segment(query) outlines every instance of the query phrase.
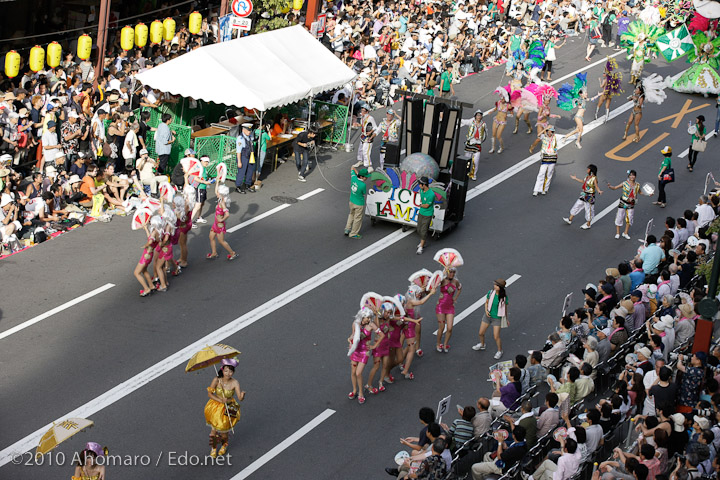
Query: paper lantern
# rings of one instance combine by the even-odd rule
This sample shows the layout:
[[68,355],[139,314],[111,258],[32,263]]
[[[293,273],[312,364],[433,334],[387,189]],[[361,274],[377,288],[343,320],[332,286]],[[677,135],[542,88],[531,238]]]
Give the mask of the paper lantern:
[[176,25],[174,20],[171,18],[166,18],[163,22],[163,26],[164,32],[163,36],[166,41],[170,41],[174,38],[175,34],[175,29]]
[[44,68],[45,52],[43,48],[36,45],[30,50],[29,63],[30,68],[34,72],[38,72]]
[[5,73],[7,77],[12,78],[16,77],[19,73],[21,57],[16,51],[12,50],[6,54],[5,63]]
[[151,44],[160,44],[162,41],[164,27],[162,22],[158,20],[154,20],[151,24],[149,31],[149,36]]
[[77,55],[81,60],[85,60],[89,59],[91,55],[92,45],[92,40],[90,36],[85,34],[78,38],[77,49]]
[[133,28],[129,26],[124,26],[121,31],[120,42],[121,48],[125,51],[131,50],[134,46],[134,37],[135,33]]
[[51,42],[47,48],[47,63],[49,67],[54,68],[60,65],[62,57],[62,47],[56,42]]
[[293,0],[293,9],[298,11],[301,10],[304,2],[303,0]]
[[142,48],[146,46],[148,38],[148,27],[144,23],[140,23],[135,26],[134,32],[135,34],[135,45],[140,48]]
[[191,13],[189,17],[188,27],[189,33],[196,34],[200,33],[202,26],[202,15],[196,11]]

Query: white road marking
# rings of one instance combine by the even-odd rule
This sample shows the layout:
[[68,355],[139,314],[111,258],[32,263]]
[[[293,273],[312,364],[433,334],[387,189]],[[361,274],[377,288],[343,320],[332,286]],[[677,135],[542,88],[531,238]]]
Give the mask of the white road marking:
[[[679,154],[678,158],[684,158],[688,156],[689,152],[689,147]],[[712,131],[711,131],[706,135],[706,139],[710,138],[716,134],[716,131],[714,130]]]
[[591,222],[591,225],[593,225],[602,218],[611,212],[615,211],[618,208],[619,204],[619,200],[612,203],[598,214],[594,216]]
[[32,325],[50,317],[79,303],[103,292],[115,286],[116,284],[108,283],[102,286],[61,305],[50,310],[42,314],[13,327],[1,333],[0,334],[0,340],[20,331]]
[[[454,319],[454,327],[459,323],[465,318],[469,316],[485,304],[486,298],[484,295],[483,297],[471,305],[458,315]],[[509,286],[513,283],[521,278],[521,275],[514,274],[506,280],[506,286]],[[433,331],[433,335],[437,336],[438,330]]]
[[[283,204],[268,211],[254,217],[233,227],[227,229],[227,233],[232,233],[236,231],[246,227],[258,221],[268,217],[291,206],[291,204]],[[304,200],[324,191],[321,187],[298,197],[298,200]]]
[[[145,385],[156,379],[168,371],[183,364],[197,351],[208,345],[217,343],[251,325],[303,295],[310,292],[344,272],[414,233],[413,229],[405,232],[399,229],[392,233],[283,293],[250,311],[172,355],[139,373],[108,391],[56,420],[58,422],[69,417],[87,418],[120,400]],[[0,451],[0,467],[10,462],[14,455],[25,452],[35,447],[44,433],[52,426],[51,422],[20,440]],[[501,173],[475,187],[468,194],[467,201],[508,179],[526,167],[522,165],[531,160],[530,164],[540,159],[537,154],[510,168],[511,174]],[[633,103],[629,102],[618,109],[625,111],[631,107]]]
[[298,200],[304,200],[324,191],[324,189],[322,188],[318,188],[314,190],[303,195],[299,197],[298,196]]
[[286,439],[251,464],[236,475],[231,478],[231,480],[244,480],[267,463],[292,445],[335,413],[333,409],[327,409]]

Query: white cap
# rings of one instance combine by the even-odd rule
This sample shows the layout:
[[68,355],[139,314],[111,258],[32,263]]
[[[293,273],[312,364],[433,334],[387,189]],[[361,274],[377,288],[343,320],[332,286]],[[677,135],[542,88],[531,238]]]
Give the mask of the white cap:
[[147,149],[144,148],[139,151],[140,156],[141,155],[144,155],[149,153]]
[[71,118],[79,118],[79,116],[76,111],[71,109],[68,114],[68,117]]

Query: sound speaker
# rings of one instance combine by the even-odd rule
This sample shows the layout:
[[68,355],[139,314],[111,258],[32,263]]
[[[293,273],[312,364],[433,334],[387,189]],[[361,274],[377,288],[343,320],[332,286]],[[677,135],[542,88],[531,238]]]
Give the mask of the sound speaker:
[[400,160],[400,151],[399,144],[395,143],[386,143],[385,166],[388,167],[398,167]]

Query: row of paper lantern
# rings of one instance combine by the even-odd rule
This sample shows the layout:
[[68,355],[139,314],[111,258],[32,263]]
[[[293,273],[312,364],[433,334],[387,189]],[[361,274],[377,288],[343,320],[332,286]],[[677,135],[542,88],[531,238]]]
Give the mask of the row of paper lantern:
[[[146,46],[149,38],[151,44],[160,44],[162,40],[171,41],[175,35],[176,22],[171,18],[167,18],[162,22],[158,20],[152,22],[149,28],[141,22],[134,27],[126,26],[121,31],[121,48],[126,51],[131,49],[135,46],[142,48]],[[47,54],[44,48],[36,45],[30,50],[29,59],[29,67],[34,73],[43,69],[47,58],[47,64],[51,69],[60,65],[62,58],[62,47],[56,42],[51,42],[47,48]],[[5,74],[10,78],[16,77],[19,73],[21,57],[15,50],[6,53],[5,64]],[[92,38],[85,34],[78,38],[77,47],[77,57],[85,61],[90,58],[92,47]],[[192,12],[189,17],[188,30],[193,34],[200,33],[202,26],[202,15],[198,12]]]

